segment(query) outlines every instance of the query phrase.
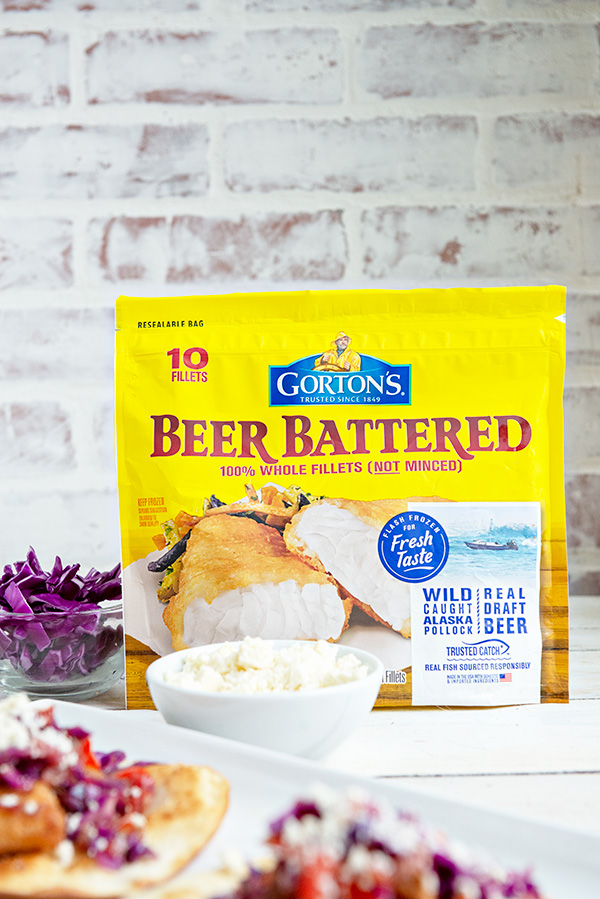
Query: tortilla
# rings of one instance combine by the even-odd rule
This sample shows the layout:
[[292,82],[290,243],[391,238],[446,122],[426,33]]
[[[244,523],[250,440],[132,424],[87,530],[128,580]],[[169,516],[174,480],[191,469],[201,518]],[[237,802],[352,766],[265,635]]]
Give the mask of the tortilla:
[[143,857],[116,870],[101,867],[96,861],[77,851],[71,864],[66,866],[57,852],[33,852],[0,857],[0,897],[29,897],[33,899],[114,899],[130,892],[166,881],[185,867],[203,848],[218,828],[228,805],[228,784],[224,777],[208,767],[179,765],[150,765],[145,768],[154,780],[155,792],[143,832],[144,844],[155,854],[151,857]]

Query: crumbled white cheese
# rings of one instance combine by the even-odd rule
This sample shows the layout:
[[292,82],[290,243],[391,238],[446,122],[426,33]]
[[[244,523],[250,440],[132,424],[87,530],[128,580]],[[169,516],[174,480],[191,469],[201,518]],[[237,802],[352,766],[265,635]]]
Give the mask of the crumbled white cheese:
[[39,717],[37,707],[32,704],[25,693],[17,693],[0,700],[0,751],[13,748],[28,752],[33,758],[43,756],[49,748],[56,751],[63,756],[64,765],[76,763],[77,757],[73,742],[69,736],[54,728],[47,726],[43,718]]
[[250,869],[245,859],[240,850],[232,847],[227,847],[221,852],[220,859],[220,867],[237,878],[240,882],[249,875]]
[[39,810],[39,804],[35,801],[30,799],[25,802],[23,806],[23,810],[26,815],[35,815]]
[[5,795],[0,796],[0,806],[7,808],[14,808],[18,806],[20,801],[19,796],[13,793],[3,794]]
[[481,889],[476,880],[467,875],[461,875],[456,878],[456,881],[454,887],[458,894],[465,899],[478,899],[481,895]]
[[75,812],[67,816],[67,833],[70,837],[75,834],[79,826],[83,816],[81,812]]
[[164,677],[165,682],[209,692],[222,692],[252,694],[269,692],[298,691],[337,685],[360,679],[367,675],[368,669],[353,653],[338,655],[337,647],[325,641],[305,642],[296,642],[282,649],[275,649],[272,642],[256,638],[246,637],[238,647],[227,643],[215,650],[208,650],[188,655],[184,660],[181,672],[165,672]]
[[391,877],[393,873],[394,864],[390,856],[381,851],[371,850],[364,846],[360,845],[355,845],[349,849],[346,861],[346,868],[349,873],[354,876],[358,876],[366,873],[378,875],[382,877]]
[[[416,851],[423,841],[423,831],[418,822],[411,818],[400,818],[391,804],[381,800],[376,801],[361,788],[351,788],[341,795],[326,785],[318,784],[312,789],[312,797],[320,815],[289,816],[283,823],[282,840],[290,848],[300,850],[303,854],[314,849],[318,852],[324,846],[342,858],[348,853],[347,834],[355,826],[369,834],[373,843],[387,847],[387,852],[400,857]],[[369,850],[367,857],[359,848],[356,853],[350,852],[346,863],[350,874],[382,871],[383,860],[380,853]]]
[[67,839],[63,839],[54,849],[54,855],[61,867],[66,868],[70,867],[73,862],[75,853],[74,843]]

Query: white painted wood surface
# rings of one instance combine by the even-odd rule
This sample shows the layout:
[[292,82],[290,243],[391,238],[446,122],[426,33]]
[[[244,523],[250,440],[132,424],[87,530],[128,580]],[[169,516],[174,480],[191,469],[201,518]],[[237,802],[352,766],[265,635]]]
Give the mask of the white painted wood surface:
[[[550,704],[482,709],[409,709],[373,710],[360,730],[321,763],[342,771],[385,779],[416,790],[582,830],[600,837],[600,640],[600,597],[575,597],[570,599],[570,669],[571,701],[567,704]],[[158,718],[156,711],[127,711],[119,714]]]
[[421,710],[374,710],[361,730],[325,760],[327,765],[349,771],[381,777],[416,790],[540,819],[600,836],[600,610],[600,597],[571,597],[570,602],[570,679],[571,701],[567,704],[550,704],[487,709]]

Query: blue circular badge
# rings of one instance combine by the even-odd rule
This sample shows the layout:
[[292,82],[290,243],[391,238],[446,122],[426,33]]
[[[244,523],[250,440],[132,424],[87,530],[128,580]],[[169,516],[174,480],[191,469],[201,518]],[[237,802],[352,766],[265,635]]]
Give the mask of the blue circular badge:
[[427,513],[415,510],[401,513],[391,518],[381,530],[378,542],[379,557],[386,570],[395,578],[410,583],[417,583],[429,580],[440,572],[447,562],[449,551],[449,540],[444,528],[437,520]]

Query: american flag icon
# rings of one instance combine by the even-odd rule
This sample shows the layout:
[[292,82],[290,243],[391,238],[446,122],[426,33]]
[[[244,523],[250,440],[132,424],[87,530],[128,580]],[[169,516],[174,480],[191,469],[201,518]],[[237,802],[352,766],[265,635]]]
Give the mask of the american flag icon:
[[512,674],[510,673],[500,673],[499,678],[500,682],[512,682]]

